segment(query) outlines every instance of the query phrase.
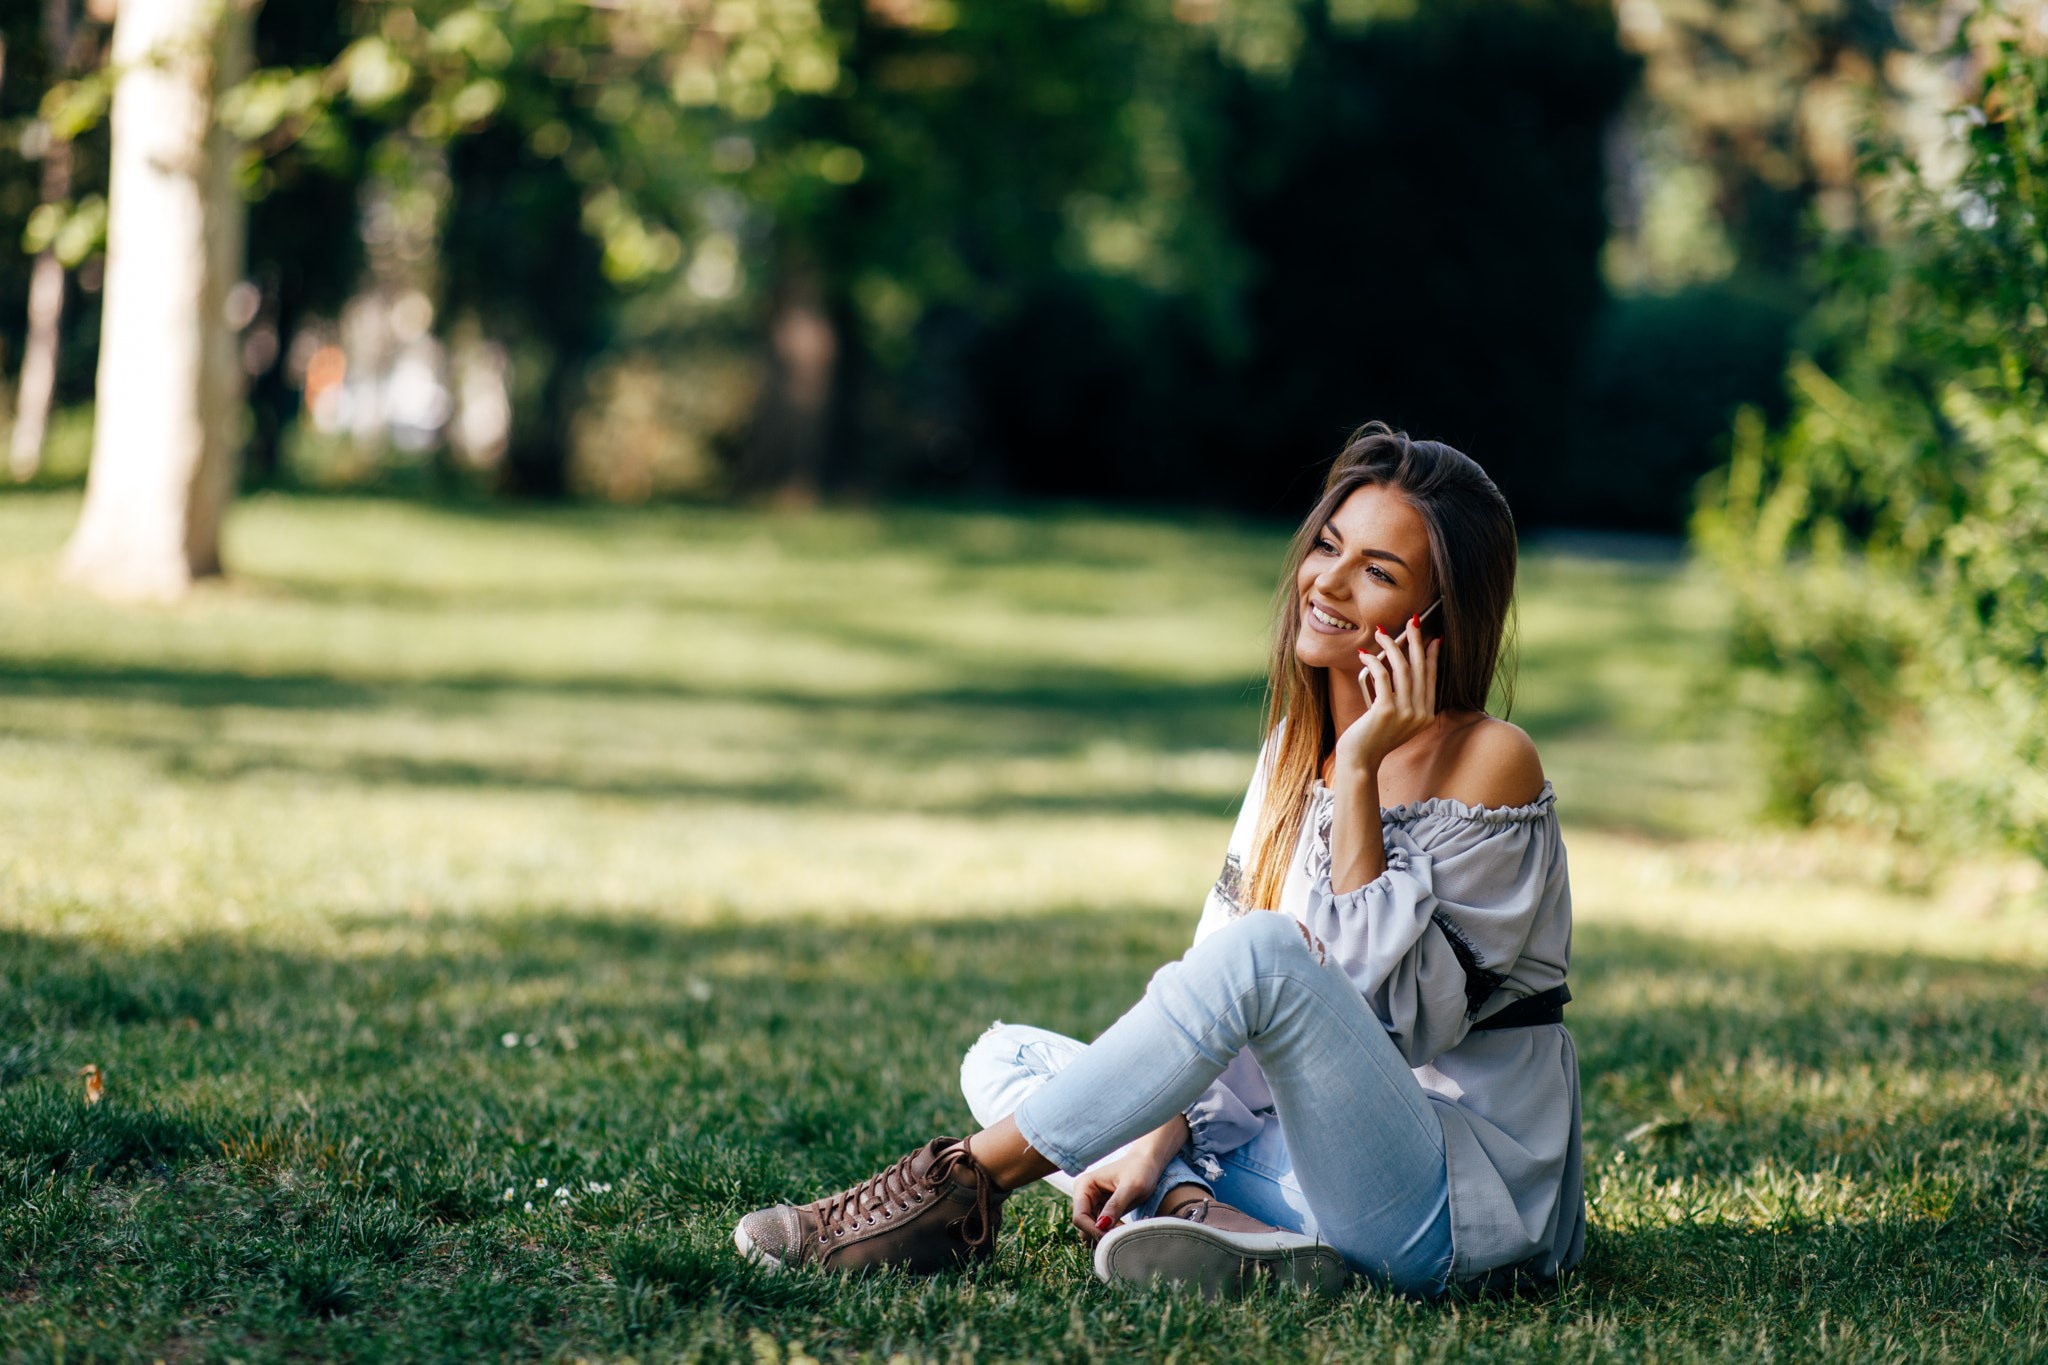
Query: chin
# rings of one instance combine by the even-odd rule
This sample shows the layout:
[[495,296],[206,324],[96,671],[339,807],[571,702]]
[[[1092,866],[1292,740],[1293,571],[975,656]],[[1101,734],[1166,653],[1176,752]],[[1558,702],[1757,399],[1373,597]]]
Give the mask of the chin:
[[1334,650],[1328,645],[1314,638],[1298,635],[1294,643],[1293,652],[1296,660],[1308,668],[1336,668],[1342,661],[1341,656],[1348,653],[1355,657],[1355,650],[1347,650],[1341,647]]

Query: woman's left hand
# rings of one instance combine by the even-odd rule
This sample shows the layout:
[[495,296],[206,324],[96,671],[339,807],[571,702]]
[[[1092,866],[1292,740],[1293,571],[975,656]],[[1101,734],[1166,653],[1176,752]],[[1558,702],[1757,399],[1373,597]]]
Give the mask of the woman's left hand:
[[1405,636],[1397,641],[1375,626],[1375,637],[1380,647],[1377,653],[1361,652],[1360,683],[1368,700],[1367,711],[1337,739],[1335,758],[1338,771],[1375,777],[1383,759],[1435,721],[1439,640],[1423,641],[1418,623],[1412,620]]
[[1154,1155],[1140,1143],[1118,1160],[1088,1170],[1076,1178],[1073,1193],[1073,1222],[1091,1240],[1097,1240],[1131,1209],[1140,1206],[1152,1194],[1172,1154]]

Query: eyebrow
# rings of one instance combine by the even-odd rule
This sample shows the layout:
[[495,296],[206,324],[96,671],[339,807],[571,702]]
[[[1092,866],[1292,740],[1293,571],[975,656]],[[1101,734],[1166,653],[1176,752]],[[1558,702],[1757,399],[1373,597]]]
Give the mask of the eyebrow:
[[[1359,552],[1369,558],[1379,558],[1391,561],[1404,569],[1410,568],[1405,561],[1395,554],[1381,549],[1365,548]],[[1333,522],[1325,522],[1322,530],[1341,543],[1343,539],[1342,534],[1338,531]]]

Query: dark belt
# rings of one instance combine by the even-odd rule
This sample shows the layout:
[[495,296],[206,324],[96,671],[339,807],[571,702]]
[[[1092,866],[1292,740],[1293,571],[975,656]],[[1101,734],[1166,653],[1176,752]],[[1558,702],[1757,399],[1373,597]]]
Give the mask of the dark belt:
[[1560,986],[1515,1000],[1499,1011],[1469,1026],[1467,1032],[1563,1023],[1563,1006],[1573,998],[1567,985]]

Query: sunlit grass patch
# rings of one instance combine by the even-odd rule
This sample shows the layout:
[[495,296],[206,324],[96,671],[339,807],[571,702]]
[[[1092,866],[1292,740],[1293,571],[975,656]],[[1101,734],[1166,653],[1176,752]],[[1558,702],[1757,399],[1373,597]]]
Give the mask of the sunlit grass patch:
[[[2043,1091],[2048,927],[1997,906],[1892,890],[1866,848],[1757,828],[1738,725],[1711,684],[1719,600],[1681,561],[1534,544],[1526,558],[1520,719],[1538,738],[1562,804],[1579,921],[1572,1017],[1584,1073],[1593,1237],[1585,1273],[1552,1296],[1429,1309],[1365,1289],[1334,1302],[1219,1305],[1100,1286],[1050,1194],[1021,1195],[996,1265],[926,1282],[762,1276],[730,1254],[731,1221],[758,1202],[821,1193],[968,1119],[956,1090],[959,1054],[994,1017],[1092,1035],[1186,942],[1256,750],[1264,614],[1282,538],[1273,528],[1075,511],[471,512],[386,502],[260,499],[238,510],[229,547],[238,578],[170,611],[113,609],[57,587],[49,569],[75,498],[0,496],[0,1164],[0,1355],[169,1358],[794,1357],[1198,1358],[2022,1358],[2048,1350],[2048,1091]],[[103,1070],[107,1098],[88,1106],[77,1068]]]

